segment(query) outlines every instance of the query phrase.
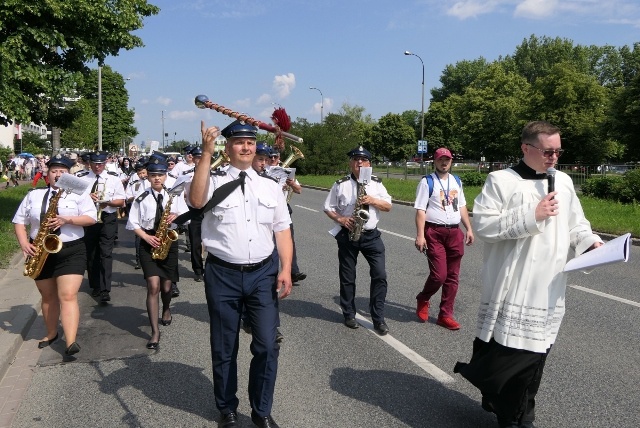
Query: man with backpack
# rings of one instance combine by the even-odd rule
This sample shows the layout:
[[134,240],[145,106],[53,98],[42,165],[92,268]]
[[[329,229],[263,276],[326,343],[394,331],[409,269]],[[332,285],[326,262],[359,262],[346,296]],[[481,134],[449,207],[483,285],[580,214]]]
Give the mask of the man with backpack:
[[[416,314],[421,322],[427,322],[431,297],[442,287],[442,294],[437,324],[450,330],[458,330],[460,325],[453,316],[454,303],[458,288],[460,266],[465,244],[470,245],[475,241],[460,178],[450,173],[453,156],[447,148],[438,148],[434,154],[434,162],[435,172],[422,178],[417,188],[415,204],[417,236],[415,242],[416,248],[427,255],[430,271],[422,291],[416,296],[417,302]],[[459,226],[461,221],[466,231],[466,237]]]

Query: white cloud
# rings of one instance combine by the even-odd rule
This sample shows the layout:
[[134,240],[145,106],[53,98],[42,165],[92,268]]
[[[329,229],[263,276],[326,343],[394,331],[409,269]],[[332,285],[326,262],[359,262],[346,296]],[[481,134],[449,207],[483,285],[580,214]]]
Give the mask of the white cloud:
[[144,105],[145,104],[149,104],[150,102],[149,100],[145,98],[146,99],[143,99],[139,102]]
[[190,121],[195,120],[200,118],[200,111],[188,110],[186,111],[173,111],[169,112],[169,116],[168,114],[169,119],[176,120],[186,120]]
[[285,75],[275,76],[273,83],[273,87],[275,91],[278,98],[283,99],[289,96],[291,92],[296,86],[295,76],[292,72]]
[[249,107],[251,106],[251,102],[249,98],[245,98],[245,99],[236,100],[234,104],[238,110],[244,109]]
[[514,16],[518,17],[538,19],[547,17],[553,15],[558,8],[559,4],[559,0],[525,0],[516,6],[514,13]]
[[161,105],[167,106],[173,101],[169,98],[165,97],[158,97],[157,99],[156,97],[156,102]]
[[322,109],[322,111],[323,116],[325,116],[330,112],[332,111],[334,104],[334,100],[328,97],[323,99],[323,103],[320,102],[314,103],[313,107],[311,111],[312,114],[320,114]]
[[447,10],[447,14],[451,15],[463,20],[472,17],[476,17],[482,14],[486,14],[494,11],[500,2],[496,0],[467,0],[463,1],[459,1],[454,4]]
[[256,100],[256,104],[259,105],[261,105],[268,104],[272,102],[272,96],[268,94],[263,94]]

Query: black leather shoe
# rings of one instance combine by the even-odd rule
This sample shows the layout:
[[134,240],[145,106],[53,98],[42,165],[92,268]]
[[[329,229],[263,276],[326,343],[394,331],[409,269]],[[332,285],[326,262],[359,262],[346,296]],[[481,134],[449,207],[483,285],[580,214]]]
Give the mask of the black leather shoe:
[[92,295],[93,297],[97,297],[100,296],[101,292],[99,288],[98,290],[97,288],[92,290]]
[[41,341],[38,343],[38,348],[41,349],[42,349],[49,346],[53,343],[59,338],[59,334],[57,332],[55,336],[52,339]]
[[279,428],[279,426],[270,415],[262,417],[258,416],[253,410],[251,416],[252,421],[257,427],[264,428]]
[[355,329],[359,328],[359,324],[357,322],[354,318],[346,318],[344,324],[348,327],[352,329]]
[[180,295],[180,292],[177,286],[178,285],[172,284],[172,298],[181,296]]
[[280,328],[277,328],[276,333],[276,343],[282,343],[284,340],[284,336],[279,329]]
[[107,290],[100,292],[101,299],[100,297],[101,302],[108,302],[111,300],[109,291],[105,291]]
[[203,279],[202,275],[198,274],[196,276],[195,274],[194,281],[197,282],[202,282],[203,280]]
[[141,267],[139,264],[136,264],[134,267],[134,269],[138,270],[142,268]]
[[80,347],[77,342],[73,342],[70,346],[65,349],[65,355],[70,356],[75,354],[79,352],[81,348]]
[[380,335],[384,335],[388,334],[389,330],[389,329],[385,322],[381,322],[379,323],[374,323],[374,330]]
[[168,320],[161,319],[161,323],[163,326],[167,326],[171,325],[172,321],[172,317]]
[[237,427],[237,416],[236,412],[231,412],[223,415],[218,423],[218,427],[220,428],[224,428]]
[[296,282],[303,281],[307,276],[306,274],[301,272],[296,272],[298,273],[292,274],[292,282]]
[[149,342],[147,343],[146,348],[150,350],[154,350],[158,349],[159,344],[160,334],[158,336],[158,341],[154,342]]

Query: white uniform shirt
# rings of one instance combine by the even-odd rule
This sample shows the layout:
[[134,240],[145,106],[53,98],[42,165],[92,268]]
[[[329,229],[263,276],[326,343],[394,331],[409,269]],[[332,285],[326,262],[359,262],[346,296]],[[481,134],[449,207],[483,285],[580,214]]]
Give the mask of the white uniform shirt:
[[[326,199],[323,207],[324,211],[333,211],[342,216],[352,216],[356,204],[357,194],[357,181],[348,175],[334,183],[329,194]],[[371,181],[365,185],[366,194],[378,199],[391,203],[392,199],[385,187],[378,178],[373,175]],[[379,209],[373,206],[369,206],[369,219],[364,226],[364,230],[371,230],[376,228],[380,215]],[[342,226],[336,222],[337,226]]]
[[[126,197],[124,188],[118,174],[104,170],[99,177],[98,182],[99,188],[100,190],[104,189],[104,195],[103,200],[108,201],[119,199],[125,199]],[[90,183],[85,194],[88,195],[91,191],[97,177],[92,171],[83,172],[77,173],[76,176],[84,179],[89,183]],[[113,213],[117,211],[117,207],[107,206],[101,211],[108,213]]]
[[[158,193],[149,188],[145,195],[142,194],[133,201],[127,222],[126,229],[131,230],[139,229],[152,230],[154,225],[156,215],[157,199]],[[173,198],[170,211],[173,214],[179,215],[188,211],[186,204],[182,195],[178,195]],[[163,197],[162,205],[165,209],[170,198],[167,192],[164,189],[161,193]],[[177,226],[172,223],[169,228],[174,230]]]
[[195,168],[195,163],[188,164],[183,161],[181,161],[177,163],[171,171],[171,174],[175,176],[175,177],[179,177],[185,171]]
[[[37,235],[41,221],[42,205],[46,193],[47,195],[47,200],[44,212],[47,210],[52,197],[48,187],[35,189],[29,192],[22,201],[12,221],[14,224],[22,224],[30,226],[29,232],[31,239],[34,239]],[[58,203],[58,213],[62,216],[77,216],[86,215],[97,221],[97,213],[95,205],[91,199],[86,197],[86,194],[80,195],[73,193],[67,193],[61,197]],[[62,242],[67,242],[82,238],[84,235],[84,230],[82,226],[63,224],[60,228],[60,238]]]
[[[249,264],[259,262],[272,255],[274,248],[273,233],[289,229],[290,219],[285,198],[278,183],[267,177],[260,176],[250,167],[246,172],[244,196],[239,185],[222,203],[205,213],[202,225],[202,242],[209,253],[228,262],[238,264]],[[237,179],[240,170],[232,166],[225,175],[215,175],[210,178],[207,200],[211,198],[214,190],[224,184]]]
[[418,185],[416,193],[416,199],[414,205],[415,209],[426,211],[426,222],[451,225],[451,224],[460,224],[461,218],[459,207],[466,206],[466,202],[462,188],[452,174],[448,174],[446,179],[440,179],[435,172],[431,174],[433,181],[433,192],[429,198],[429,189],[426,177],[423,177]]
[[151,187],[150,182],[146,179],[141,179],[135,172],[131,177],[128,185],[125,190],[126,199],[136,198],[138,196],[143,192]]

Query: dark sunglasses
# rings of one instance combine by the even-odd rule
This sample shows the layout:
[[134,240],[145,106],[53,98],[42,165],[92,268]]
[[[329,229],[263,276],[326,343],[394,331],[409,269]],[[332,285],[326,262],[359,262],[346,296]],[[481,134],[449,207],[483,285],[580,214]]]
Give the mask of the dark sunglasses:
[[541,152],[544,156],[549,158],[553,156],[554,154],[558,157],[559,157],[564,153],[564,149],[550,150],[551,149],[545,150],[536,147],[531,144],[527,143],[527,145]]

